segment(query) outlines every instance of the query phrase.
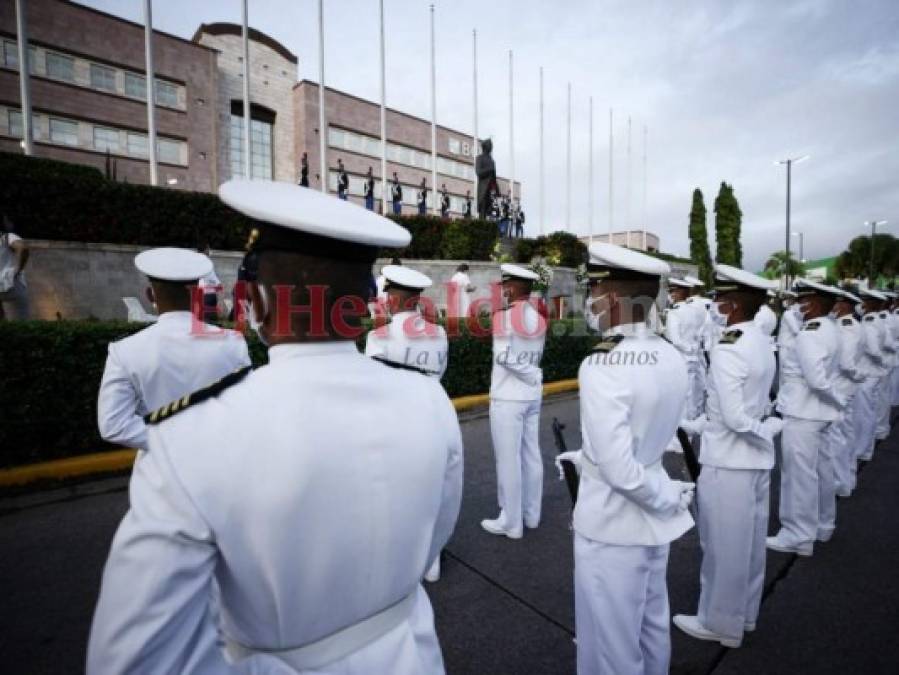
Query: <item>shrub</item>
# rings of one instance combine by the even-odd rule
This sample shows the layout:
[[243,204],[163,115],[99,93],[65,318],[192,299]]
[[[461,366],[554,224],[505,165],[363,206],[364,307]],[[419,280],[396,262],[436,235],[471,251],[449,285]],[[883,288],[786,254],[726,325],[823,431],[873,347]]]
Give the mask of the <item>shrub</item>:
[[[113,449],[98,436],[96,414],[97,394],[107,354],[108,344],[143,328],[141,324],[118,322],[81,321],[35,322],[0,322],[0,371],[4,376],[0,396],[0,468]],[[464,330],[449,341],[449,366],[442,382],[451,397],[488,392],[492,359],[491,337],[473,337]],[[569,322],[553,322],[547,337],[543,363],[545,382],[575,377],[581,360],[596,339],[588,336],[557,335],[557,330],[573,325]],[[263,365],[267,360],[266,350],[254,335],[247,335],[253,365]],[[360,347],[366,342],[364,336],[357,341]]]
[[566,232],[558,231],[546,236],[541,236],[534,239],[520,239],[516,241],[515,256],[516,261],[520,263],[528,263],[535,257],[542,257],[549,265],[576,268],[587,261],[587,246],[573,234]]

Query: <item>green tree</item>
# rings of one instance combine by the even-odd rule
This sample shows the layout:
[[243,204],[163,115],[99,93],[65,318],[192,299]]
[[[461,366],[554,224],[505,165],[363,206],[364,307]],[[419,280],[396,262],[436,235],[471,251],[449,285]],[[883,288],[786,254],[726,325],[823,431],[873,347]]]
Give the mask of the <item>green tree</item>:
[[733,187],[722,181],[714,206],[716,217],[716,241],[717,247],[716,258],[717,262],[742,268],[742,250],[740,242],[742,212],[733,191]]
[[778,279],[783,277],[786,270],[792,279],[806,275],[806,269],[805,265],[794,257],[792,251],[788,256],[785,250],[781,250],[771,254],[766,262],[762,275],[769,279]]
[[[871,264],[871,236],[859,236],[852,240],[846,250],[838,256],[835,265],[837,275],[841,278],[851,278],[868,277]],[[875,234],[874,241],[874,281],[881,277],[889,281],[893,280],[899,272],[899,240],[888,233]]]
[[690,258],[699,268],[699,277],[709,288],[713,282],[713,267],[708,242],[706,216],[707,212],[701,190],[697,187],[693,193],[692,205],[689,217]]

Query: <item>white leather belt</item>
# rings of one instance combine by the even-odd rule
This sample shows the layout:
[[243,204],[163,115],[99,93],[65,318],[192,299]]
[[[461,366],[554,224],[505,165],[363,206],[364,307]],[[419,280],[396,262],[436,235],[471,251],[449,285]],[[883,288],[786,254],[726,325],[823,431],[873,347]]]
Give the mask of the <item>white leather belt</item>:
[[232,661],[237,661],[256,654],[263,654],[277,657],[293,668],[300,671],[320,668],[348,656],[385,635],[408,619],[415,604],[418,587],[398,602],[371,616],[311,643],[297,647],[284,649],[270,649],[245,646],[229,638],[225,637],[225,649]]
[[[582,451],[580,463],[581,465],[581,473],[589,476],[595,480],[606,482],[600,473],[598,465]],[[662,467],[662,458],[648,465],[644,465],[644,469],[647,471],[655,470]]]

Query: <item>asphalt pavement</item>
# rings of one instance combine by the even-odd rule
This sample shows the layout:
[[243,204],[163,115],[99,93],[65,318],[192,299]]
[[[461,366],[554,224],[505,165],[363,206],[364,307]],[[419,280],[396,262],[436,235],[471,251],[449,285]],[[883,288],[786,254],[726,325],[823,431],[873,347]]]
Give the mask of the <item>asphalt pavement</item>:
[[[484,411],[461,416],[466,449],[466,481],[462,510],[456,532],[445,552],[442,580],[428,585],[449,675],[570,675],[575,672],[573,585],[569,497],[551,462],[556,450],[550,428],[553,416],[565,424],[569,449],[580,447],[577,395],[565,395],[545,401],[541,422],[541,443],[545,467],[543,517],[540,527],[516,541],[489,535],[479,528],[480,520],[497,514],[495,478],[489,425]],[[838,525],[833,541],[817,547],[809,559],[769,552],[765,593],[758,628],[737,651],[693,639],[672,628],[672,673],[772,675],[806,673],[899,673],[899,574],[899,430],[877,448],[873,461],[863,469],[855,495],[839,502]],[[33,675],[82,672],[86,642],[104,560],[116,527],[127,508],[126,478],[114,478],[0,501],[0,671]],[[695,612],[699,588],[699,545],[695,529],[672,545],[668,574],[672,612]],[[669,453],[664,461],[672,475],[684,472],[681,456]],[[772,479],[772,533],[777,529],[777,472]]]

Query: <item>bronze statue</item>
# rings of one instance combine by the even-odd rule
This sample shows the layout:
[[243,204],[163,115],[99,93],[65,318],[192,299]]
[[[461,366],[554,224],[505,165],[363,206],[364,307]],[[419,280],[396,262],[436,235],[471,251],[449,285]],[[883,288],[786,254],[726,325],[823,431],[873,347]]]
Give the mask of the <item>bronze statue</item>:
[[492,149],[492,142],[489,138],[481,142],[482,153],[477,156],[475,167],[478,181],[477,186],[477,201],[478,215],[481,220],[486,219],[491,206],[493,195],[497,192],[496,171],[495,163],[491,155]]

